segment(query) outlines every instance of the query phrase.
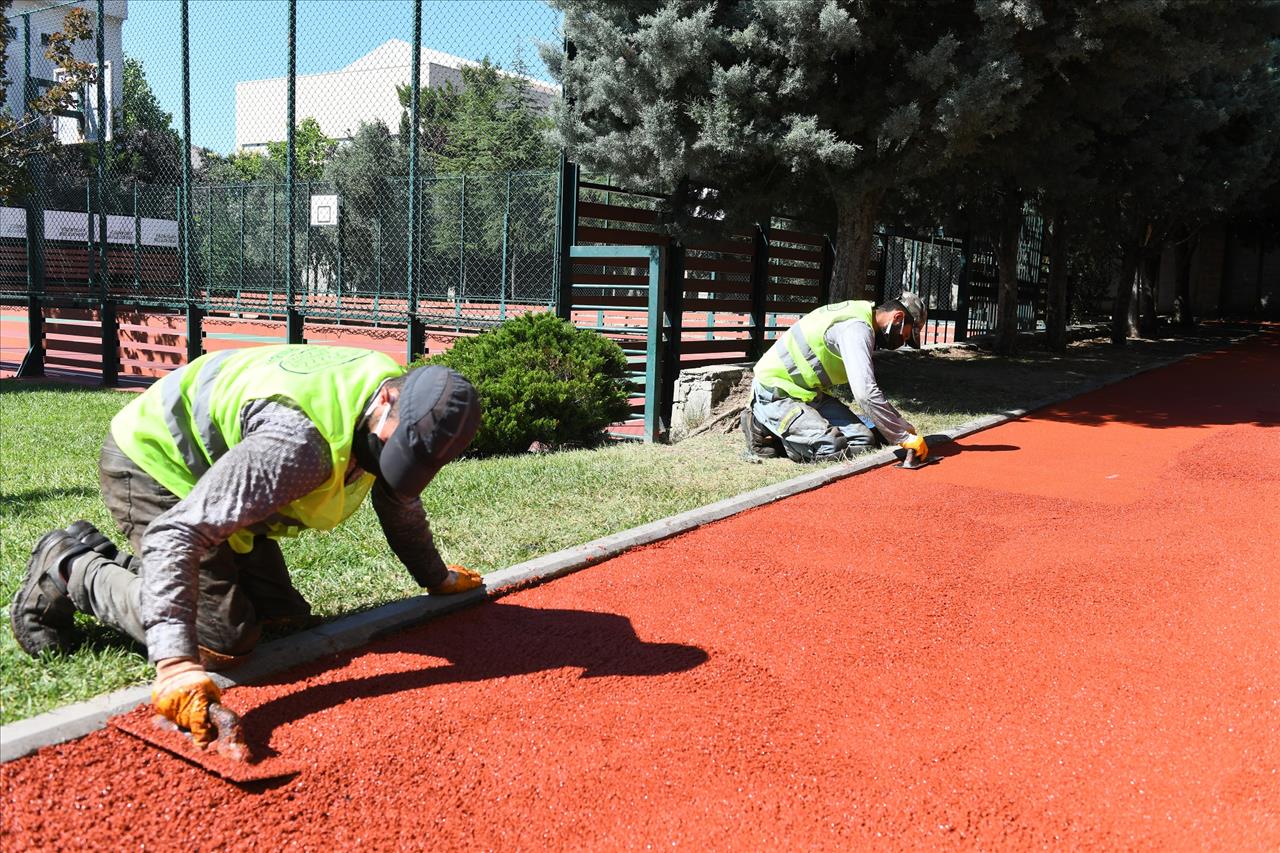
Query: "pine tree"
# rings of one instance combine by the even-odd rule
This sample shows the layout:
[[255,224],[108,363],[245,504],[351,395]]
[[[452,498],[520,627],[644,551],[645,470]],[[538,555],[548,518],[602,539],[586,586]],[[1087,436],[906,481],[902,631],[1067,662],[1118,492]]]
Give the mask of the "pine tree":
[[[686,184],[712,186],[714,194],[696,193],[698,206],[735,224],[761,220],[771,211],[807,208],[835,223],[836,260],[831,299],[859,297],[864,293],[877,216],[887,191],[935,173],[1012,124],[1026,94],[1015,58],[987,50],[989,43],[977,38],[987,3],[953,2],[927,4],[873,0],[732,0],[711,4],[688,0],[604,5],[588,0],[556,0],[565,13],[565,34],[574,52],[543,51],[568,95],[556,113],[559,137],[575,161],[627,184],[669,192]],[[676,198],[672,228],[679,231],[693,198]]]

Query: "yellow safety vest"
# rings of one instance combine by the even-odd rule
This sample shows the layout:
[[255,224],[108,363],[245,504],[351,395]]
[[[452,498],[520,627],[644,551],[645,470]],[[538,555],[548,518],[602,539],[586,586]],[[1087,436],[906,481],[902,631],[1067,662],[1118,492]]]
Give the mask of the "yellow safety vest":
[[852,300],[824,305],[804,316],[785,333],[779,336],[755,366],[754,377],[761,385],[779,391],[789,397],[806,402],[813,400],[819,392],[848,382],[847,372],[840,356],[827,347],[825,333],[833,325],[851,319],[861,320],[874,330],[874,302]]
[[[280,509],[280,518],[266,523],[265,534],[273,537],[290,536],[305,528],[331,529],[354,513],[375,481],[369,473],[348,484],[344,483],[351,454],[354,429],[371,397],[386,379],[402,374],[405,370],[387,355],[366,349],[301,345],[280,345],[210,353],[167,375],[115,415],[110,432],[123,453],[178,498],[186,497],[203,474],[241,439],[241,416],[246,403],[267,398],[286,400],[306,415],[329,445],[333,468],[326,483]],[[239,530],[229,541],[235,551],[246,554],[252,547],[253,533]]]

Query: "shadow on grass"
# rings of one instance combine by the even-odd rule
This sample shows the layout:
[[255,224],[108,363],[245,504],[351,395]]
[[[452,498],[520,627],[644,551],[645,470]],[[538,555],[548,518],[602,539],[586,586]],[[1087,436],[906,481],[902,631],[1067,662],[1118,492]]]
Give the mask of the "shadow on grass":
[[[0,396],[12,395],[16,396],[50,392],[82,394],[88,392],[113,393],[122,389],[102,386],[99,380],[93,377],[68,376],[19,379],[11,377],[0,379]],[[125,388],[132,388],[134,384],[130,383]]]
[[15,510],[13,505],[18,503],[47,501],[68,498],[79,498],[90,497],[101,494],[99,488],[95,486],[70,486],[66,487],[41,488],[10,492],[0,492],[0,497],[7,503],[6,513],[21,514]]
[[[582,668],[581,677],[624,676],[647,677],[687,671],[708,661],[708,653],[699,647],[675,643],[650,643],[639,640],[628,618],[615,614],[559,609],[541,609],[502,603],[488,603],[377,644],[377,652],[415,654],[450,661],[447,665],[429,662],[422,669],[351,679],[309,687],[268,702],[247,712],[242,719],[246,734],[252,743],[267,743],[274,728],[349,701],[414,690],[439,684],[472,682],[571,667]],[[326,667],[303,667],[308,672],[341,667],[372,648],[368,647],[329,660]],[[296,669],[290,678],[267,683],[289,683],[300,676]]]
[[76,648],[77,653],[90,653],[108,650],[118,650],[136,653],[145,660],[148,655],[145,647],[124,633],[101,623],[87,614],[77,614],[76,624],[78,644]]

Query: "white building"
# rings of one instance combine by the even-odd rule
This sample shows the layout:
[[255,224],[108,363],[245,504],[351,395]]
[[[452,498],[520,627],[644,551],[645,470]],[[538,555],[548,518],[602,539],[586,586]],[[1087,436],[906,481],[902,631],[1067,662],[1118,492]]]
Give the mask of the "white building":
[[[36,79],[57,80],[59,70],[44,56],[49,34],[62,30],[64,18],[71,6],[48,9],[51,0],[15,0],[6,12],[7,23],[13,28],[13,37],[8,46],[5,70],[10,83],[6,91],[5,109],[16,117],[24,112],[24,13],[28,13],[30,32],[31,75]],[[122,27],[128,15],[128,0],[105,0],[104,52],[108,123],[106,136],[110,139],[111,113],[123,101],[123,70]],[[83,98],[89,123],[88,128],[82,128],[79,120],[63,117],[56,118],[59,138],[65,143],[78,142],[95,137],[97,99],[97,87],[93,84]],[[96,63],[96,41],[92,37],[73,46],[73,54],[78,59]],[[91,27],[96,24],[97,0],[81,0],[75,4],[88,13]]]
[[[394,134],[398,132],[402,109],[396,87],[410,84],[412,44],[393,38],[340,70],[296,77],[295,112],[298,123],[308,117],[315,118],[324,134],[336,140],[347,141],[353,138],[360,124],[381,120]],[[287,133],[287,76],[236,83],[236,125],[235,144],[238,151],[265,151],[268,142],[285,140]],[[420,56],[420,85],[440,87],[450,82],[459,90],[462,86],[461,68],[481,64],[423,47]],[[546,109],[559,94],[559,87],[526,77],[537,108]]]

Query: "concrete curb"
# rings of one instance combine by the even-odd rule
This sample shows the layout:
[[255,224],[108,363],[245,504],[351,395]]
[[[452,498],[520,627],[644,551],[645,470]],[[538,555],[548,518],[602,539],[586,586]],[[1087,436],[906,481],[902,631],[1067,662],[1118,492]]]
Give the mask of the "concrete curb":
[[[707,505],[534,559],[485,575],[485,586],[465,594],[439,598],[422,595],[352,614],[303,632],[262,645],[248,662],[231,673],[213,675],[222,688],[261,682],[291,668],[364,645],[374,639],[407,629],[458,610],[584,569],[637,546],[653,543],[751,509],[810,490],[898,460],[895,450],[884,449],[843,464],[811,472]],[[81,737],[105,726],[108,719],[150,701],[149,687],[139,686],[112,692],[0,727],[0,764],[22,757],[41,748]],[[1170,358],[1013,409],[979,418],[946,432],[929,436],[930,443],[945,443],[1014,420],[1034,411],[1201,354],[1197,351]]]

